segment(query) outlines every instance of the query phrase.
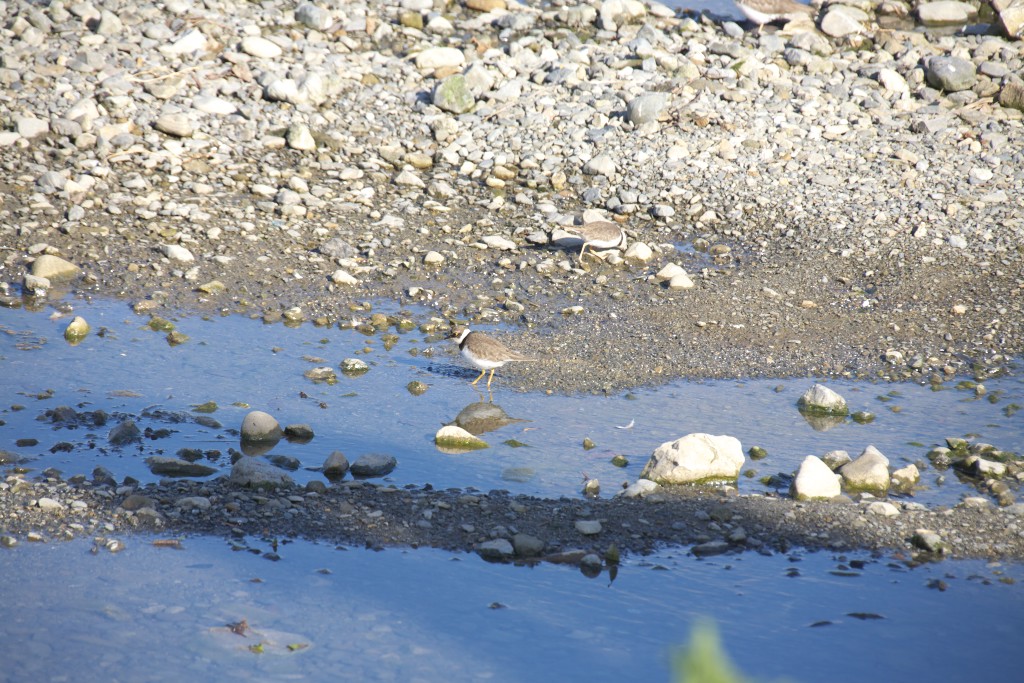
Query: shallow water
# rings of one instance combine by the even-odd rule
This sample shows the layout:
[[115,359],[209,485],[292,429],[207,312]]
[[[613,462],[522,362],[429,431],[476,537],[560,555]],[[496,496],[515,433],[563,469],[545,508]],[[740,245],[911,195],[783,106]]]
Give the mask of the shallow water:
[[[805,419],[795,406],[813,379],[681,382],[603,397],[514,392],[499,370],[490,396],[467,385],[474,375],[447,341],[430,341],[418,330],[403,334],[389,351],[379,339],[354,331],[304,325],[293,328],[238,316],[176,319],[174,325],[191,339],[173,347],[121,301],[70,302],[94,331],[76,347],[62,339],[69,317],[53,317],[52,312],[0,309],[0,421],[0,449],[17,454],[34,473],[53,466],[66,477],[106,466],[117,479],[157,480],[144,463],[150,455],[172,456],[182,448],[201,449],[220,475],[230,470],[229,448],[239,448],[237,430],[249,409],[267,410],[283,424],[307,423],[316,435],[308,444],[281,442],[267,455],[291,456],[302,464],[292,475],[299,484],[321,476],[316,470],[333,450],[342,450],[350,461],[369,451],[394,455],[400,464],[387,479],[395,483],[510,491],[550,497],[579,495],[584,473],[601,481],[604,495],[612,495],[622,483],[635,480],[655,447],[692,432],[733,435],[747,448],[759,444],[770,454],[761,462],[748,459],[738,486],[743,493],[772,490],[760,480],[769,475],[794,473],[805,456],[842,448],[855,457],[870,444],[888,456],[894,469],[914,461],[922,470],[922,483],[914,498],[927,505],[952,504],[978,491],[951,471],[928,468],[926,453],[949,437],[965,437],[1019,453],[1024,451],[1024,422],[1012,407],[1024,404],[1024,382],[1019,376],[990,379],[983,398],[953,381],[936,391],[927,385],[829,381],[829,385],[847,398],[852,410],[871,410],[878,417],[868,425],[847,420],[825,425]],[[480,400],[491,400],[515,421],[481,435],[492,447],[468,454],[452,455],[437,451],[432,440],[437,429]],[[47,417],[47,412],[63,404],[81,412],[103,410],[112,415],[106,425],[70,428]],[[109,430],[127,416],[155,437],[120,449],[107,442]],[[313,383],[302,374],[317,365],[334,367],[340,380],[334,385]],[[371,369],[359,377],[346,377],[337,369],[342,358],[365,359]],[[219,428],[196,424],[194,406],[214,401]],[[414,379],[430,387],[417,397],[405,388]],[[613,455],[624,454],[630,463],[624,469],[610,464]],[[37,439],[36,445],[17,446],[20,439]],[[596,447],[584,450],[584,439],[590,439]]]
[[[669,660],[701,617],[716,621],[728,654],[743,671],[761,680],[859,682],[883,676],[886,680],[972,680],[981,670],[989,680],[1018,680],[1021,666],[1011,643],[1018,642],[1024,608],[1022,569],[962,560],[911,569],[864,556],[861,570],[855,558],[818,554],[767,557],[751,554],[702,560],[672,552],[625,561],[613,582],[606,573],[592,579],[567,566],[541,565],[532,568],[487,564],[475,556],[429,550],[372,552],[299,542],[276,545],[279,562],[262,558],[270,544],[249,538],[234,549],[220,539],[185,538],[181,549],[156,548],[143,536],[127,538],[123,552],[90,554],[87,540],[0,550],[0,568],[6,588],[0,601],[2,681],[148,681],[213,680],[516,681],[537,680],[670,681]],[[249,628],[241,636],[227,628],[244,620]]]
[[[1014,680],[1021,669],[1012,646],[1024,622],[1023,565],[954,561],[911,569],[885,558],[820,554],[722,556],[698,561],[683,548],[625,560],[613,581],[607,572],[590,579],[572,567],[491,565],[474,556],[430,550],[372,552],[303,542],[185,538],[181,550],[154,547],[146,535],[121,537],[127,550],[92,554],[87,540],[0,549],[0,618],[6,636],[0,639],[1,680],[112,681],[246,680],[513,681],[531,680],[668,681],[671,657],[701,616],[715,619],[731,658],[760,680],[861,681],[884,670],[887,680],[968,680],[981,668],[993,679]],[[872,442],[898,464],[922,459],[930,443],[967,434],[1009,450],[1024,450],[1024,421],[1005,415],[1007,406],[1024,402],[1022,380],[1011,377],[986,382],[993,403],[969,390],[830,381],[857,408],[878,412],[872,424],[845,422],[821,432],[801,416],[794,404],[812,380],[677,383],[608,397],[558,396],[512,391],[498,372],[493,398],[516,421],[483,435],[493,447],[466,455],[443,455],[432,445],[434,431],[480,397],[466,382],[474,376],[446,342],[430,342],[418,330],[404,334],[389,351],[377,336],[309,325],[292,328],[240,317],[176,319],[189,342],[173,347],[121,301],[70,302],[94,331],[75,347],[62,338],[68,319],[53,312],[0,309],[0,448],[25,457],[29,478],[47,467],[88,475],[96,465],[146,481],[156,480],[143,463],[145,456],[198,447],[226,474],[246,405],[273,413],[283,424],[310,423],[316,435],[307,445],[282,442],[270,452],[300,459],[296,481],[307,482],[331,451],[391,453],[400,461],[391,482],[496,489],[547,496],[578,496],[583,471],[602,480],[608,496],[620,481],[634,480],[655,446],[693,431],[730,434],[770,451],[767,460],[746,464],[760,474],[793,471],[804,455],[842,447],[855,454]],[[917,499],[932,505],[953,502],[975,490],[952,475],[927,470]],[[371,370],[333,385],[313,383],[302,375],[310,366],[337,366],[346,356],[363,358]],[[136,418],[141,428],[171,433],[123,449],[109,446],[106,433],[124,416]],[[104,427],[65,428],[45,418],[58,405],[112,414]],[[220,428],[195,424],[192,407],[213,400]],[[756,478],[742,477],[740,491],[766,490]],[[618,469],[608,462],[614,453],[627,454],[629,467]],[[405,390],[412,379],[430,386],[420,397]],[[244,619],[250,627],[243,638],[227,627]],[[73,450],[50,452],[59,441],[73,444]],[[15,444],[25,438],[39,439],[34,447]],[[598,445],[584,451],[585,436]]]

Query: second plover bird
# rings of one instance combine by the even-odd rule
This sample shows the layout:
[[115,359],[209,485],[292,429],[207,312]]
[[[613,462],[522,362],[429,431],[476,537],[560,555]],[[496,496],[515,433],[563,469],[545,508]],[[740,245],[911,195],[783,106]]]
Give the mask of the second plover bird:
[[564,230],[577,235],[583,239],[583,244],[579,256],[580,263],[582,263],[583,256],[588,246],[601,250],[608,249],[624,249],[626,244],[626,235],[624,229],[618,224],[607,221],[592,221],[579,226],[564,227]]
[[473,365],[480,370],[480,375],[470,383],[474,386],[490,369],[490,375],[486,384],[489,390],[495,370],[508,362],[517,361],[531,361],[536,360],[511,350],[498,340],[479,332],[475,332],[466,327],[457,327],[452,330],[450,338],[458,343],[461,355]]
[[734,0],[735,3],[748,20],[758,25],[759,29],[765,24],[784,19],[791,20],[801,16],[814,17],[816,10],[808,5],[792,0]]

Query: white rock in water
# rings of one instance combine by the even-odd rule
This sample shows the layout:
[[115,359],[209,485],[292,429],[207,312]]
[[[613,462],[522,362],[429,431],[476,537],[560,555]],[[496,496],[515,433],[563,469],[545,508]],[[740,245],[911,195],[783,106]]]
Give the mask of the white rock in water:
[[818,457],[810,455],[803,460],[791,488],[791,495],[797,500],[830,499],[840,495],[841,491],[840,478]]
[[465,62],[465,56],[462,51],[451,47],[432,47],[424,50],[417,54],[415,60],[417,69],[424,71],[433,71],[442,68],[457,68],[463,66]]
[[583,535],[595,535],[600,533],[603,528],[599,520],[577,520],[574,525],[577,532]]
[[745,460],[741,444],[737,438],[725,435],[717,436],[704,433],[693,433],[671,442],[666,442],[656,449],[639,476],[663,484],[683,484],[736,479]]
[[279,422],[272,416],[264,411],[250,411],[243,419],[240,436],[243,441],[277,441],[282,437],[282,431]]
[[369,367],[365,362],[360,359],[352,358],[345,358],[340,364],[340,368],[345,375],[358,375],[368,371]]
[[446,425],[439,429],[435,436],[435,443],[440,448],[446,448],[462,450],[471,450],[488,448],[489,444],[463,428],[456,425]]
[[186,248],[175,244],[161,245],[161,252],[169,259],[173,261],[184,262],[190,262],[194,261],[194,255]]
[[839,471],[848,489],[860,491],[868,491],[883,492],[888,490],[891,482],[888,468],[889,460],[871,444],[857,458],[842,467]]
[[67,326],[64,333],[65,339],[71,342],[75,342],[79,341],[88,335],[90,327],[86,320],[80,316],[76,316]]
[[816,414],[839,415],[846,415],[849,411],[847,403],[843,397],[826,386],[819,384],[815,384],[801,396],[798,402],[798,407],[805,412]]
[[257,58],[275,58],[281,56],[283,52],[282,48],[277,44],[265,38],[258,36],[247,36],[240,42],[240,48],[242,52]]
[[891,485],[895,488],[904,491],[911,489],[920,479],[920,473],[915,464],[911,463],[902,468],[894,471],[891,476]]

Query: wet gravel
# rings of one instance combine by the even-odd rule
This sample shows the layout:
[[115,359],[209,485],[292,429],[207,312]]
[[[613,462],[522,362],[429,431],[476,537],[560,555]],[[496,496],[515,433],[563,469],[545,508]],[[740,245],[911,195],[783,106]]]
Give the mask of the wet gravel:
[[[348,481],[326,487],[320,484],[269,491],[249,491],[220,481],[201,482],[181,481],[141,486],[100,485],[80,480],[9,481],[1,486],[0,525],[3,545],[147,532],[169,540],[192,534],[212,534],[240,539],[248,535],[275,541],[296,538],[375,548],[427,546],[459,551],[478,551],[493,559],[509,561],[559,561],[577,564],[589,553],[608,563],[616,554],[645,554],[667,546],[687,545],[696,556],[749,551],[767,553],[788,552],[795,549],[846,551],[865,549],[901,556],[908,561],[930,561],[946,557],[1024,560],[1024,504],[998,508],[983,499],[972,499],[951,509],[928,509],[914,503],[897,503],[898,515],[884,516],[869,511],[869,501],[795,503],[788,499],[759,495],[739,496],[728,490],[663,492],[645,499],[542,499],[493,491],[400,488],[363,481]],[[487,542],[508,540],[512,552],[505,556],[487,555]],[[600,531],[586,535],[576,526],[580,520],[598,521]],[[534,551],[521,550],[519,533],[536,539]],[[936,533],[938,542],[922,543],[923,531]]]

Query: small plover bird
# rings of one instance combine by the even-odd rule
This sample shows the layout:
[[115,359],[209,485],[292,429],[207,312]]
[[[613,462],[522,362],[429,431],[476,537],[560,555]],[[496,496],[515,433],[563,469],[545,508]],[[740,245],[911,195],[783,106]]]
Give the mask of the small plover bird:
[[583,239],[583,244],[579,256],[580,263],[582,263],[584,254],[588,246],[601,250],[610,249],[617,249],[624,250],[626,245],[626,235],[624,229],[618,224],[607,221],[592,221],[579,226],[564,227],[564,230],[577,235]]
[[765,24],[780,20],[792,20],[804,15],[812,19],[816,14],[816,10],[808,5],[792,0],[733,0],[747,19],[757,25],[759,29]]
[[499,341],[480,332],[474,332],[464,327],[456,327],[452,332],[449,338],[456,341],[459,346],[461,355],[473,365],[480,370],[480,375],[470,383],[475,386],[489,369],[491,373],[486,384],[489,390],[495,369],[501,367],[508,362],[517,361],[531,361],[535,360],[511,350]]

